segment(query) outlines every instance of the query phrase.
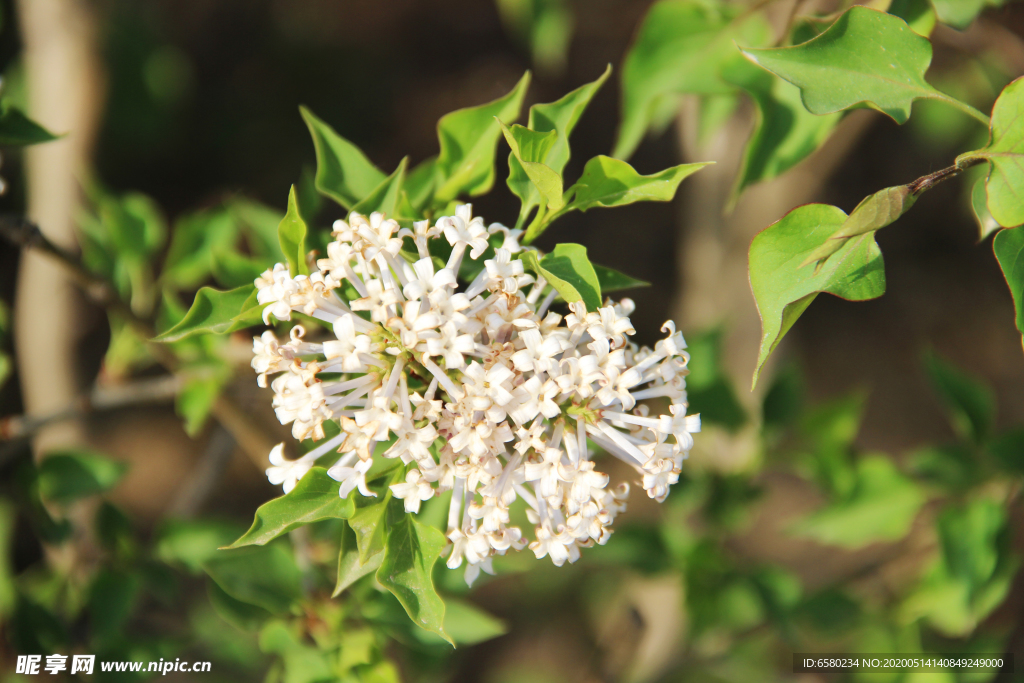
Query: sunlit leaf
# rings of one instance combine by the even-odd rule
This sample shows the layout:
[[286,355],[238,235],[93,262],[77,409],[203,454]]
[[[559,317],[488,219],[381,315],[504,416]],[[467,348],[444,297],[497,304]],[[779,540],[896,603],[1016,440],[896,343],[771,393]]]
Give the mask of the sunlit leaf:
[[558,136],[556,132],[539,133],[519,125],[515,125],[510,129],[502,124],[502,129],[505,139],[512,150],[509,159],[510,171],[508,182],[509,188],[522,200],[521,219],[526,216],[532,202],[541,203],[553,210],[559,209],[564,205],[563,194],[563,182],[560,174],[543,162]]
[[355,505],[351,494],[346,498],[339,497],[339,483],[327,475],[327,470],[322,467],[314,467],[299,480],[294,489],[287,494],[262,505],[257,511],[251,528],[228,547],[235,548],[251,545],[263,545],[297,527],[326,519],[348,519],[355,511]]
[[923,77],[931,62],[932,48],[928,40],[917,34],[899,17],[856,5],[846,12],[822,34],[804,43],[790,47],[742,50],[751,60],[800,88],[804,105],[812,113],[822,115],[840,111],[860,105],[865,105],[887,114],[900,124],[909,118],[913,101],[920,98],[936,98],[964,107],[928,84]]
[[300,107],[300,112],[310,131],[315,147],[317,162],[317,169],[315,180],[316,189],[348,209],[373,192],[385,180],[385,174],[375,167],[357,147],[339,135],[327,124],[318,118],[305,107]]
[[530,80],[530,75],[528,71],[507,95],[487,104],[458,110],[442,117],[437,125],[440,150],[435,166],[437,188],[434,193],[435,204],[443,205],[462,195],[475,196],[486,192],[492,187],[495,176],[495,160],[498,142],[501,132],[498,121],[509,125],[518,117],[523,99]]
[[364,561],[360,559],[360,555],[354,532],[349,524],[345,524],[341,535],[336,584],[331,597],[336,597],[359,579],[376,571],[380,566],[384,558],[383,545]]
[[306,245],[307,227],[299,209],[298,200],[294,184],[289,193],[287,213],[280,222],[278,229],[278,236],[281,249],[285,256],[292,275],[309,274],[309,269],[306,259],[307,250]]
[[586,254],[586,248],[581,245],[569,243],[563,243],[556,246],[553,252],[538,260],[535,252],[529,251],[523,253],[522,258],[526,267],[545,279],[562,297],[567,302],[583,301],[589,311],[596,311],[602,304],[600,284],[595,271]]
[[377,580],[396,596],[412,620],[417,626],[437,634],[454,645],[452,638],[445,632],[445,605],[434,587],[431,575],[434,565],[448,541],[440,530],[422,524],[410,515],[405,515],[389,529],[383,561],[376,574]]
[[801,267],[807,256],[842,226],[847,216],[837,207],[821,204],[810,204],[796,208],[754,237],[749,252],[750,283],[762,321],[762,335],[759,355],[753,379],[754,384],[769,355],[818,293],[825,292],[850,300],[864,300],[878,297],[885,292],[885,277],[882,256],[871,232],[850,239],[816,272],[811,266]]
[[669,201],[673,198],[680,183],[683,179],[713,162],[701,162],[678,165],[650,175],[640,175],[627,162],[600,155],[588,161],[580,178],[568,191],[574,194],[568,208],[584,211],[597,206],[608,207],[623,206],[639,201]]
[[240,530],[237,524],[212,520],[184,520],[172,519],[165,522],[159,530],[155,547],[155,555],[163,562],[181,564],[194,573],[200,572],[203,563],[216,555],[221,547],[229,544],[238,537]]
[[739,85],[753,98],[758,110],[754,131],[745,149],[741,169],[737,175],[733,191],[733,202],[748,185],[776,177],[801,161],[815,151],[828,137],[842,116],[837,113],[821,116],[812,115],[801,103],[799,88],[766,72],[745,66],[727,71],[726,76]]
[[[176,221],[161,277],[163,282],[178,289],[193,288],[205,281],[211,273],[213,254],[234,250],[240,224],[230,212],[218,209],[189,214]],[[277,242],[277,221],[273,225],[275,246]]]
[[988,209],[992,217],[1003,227],[1013,227],[1024,224],[1024,203],[1020,200],[1024,191],[1024,126],[1019,125],[1024,113],[1024,78],[1019,78],[1005,87],[993,107],[989,145],[982,149],[961,155],[957,160],[958,167],[974,159],[983,159],[991,163],[991,169],[986,184]]
[[263,308],[259,305],[253,306],[255,287],[250,284],[227,291],[221,291],[206,287],[199,290],[191,307],[182,320],[172,328],[157,336],[153,341],[166,342],[174,342],[195,334],[208,333],[220,334],[247,326],[234,319],[239,315],[250,311],[254,308]]
[[365,215],[375,212],[380,212],[391,218],[396,217],[396,208],[399,202],[404,182],[408,158],[403,158],[397,168],[391,175],[384,179],[378,187],[352,207],[352,211]]

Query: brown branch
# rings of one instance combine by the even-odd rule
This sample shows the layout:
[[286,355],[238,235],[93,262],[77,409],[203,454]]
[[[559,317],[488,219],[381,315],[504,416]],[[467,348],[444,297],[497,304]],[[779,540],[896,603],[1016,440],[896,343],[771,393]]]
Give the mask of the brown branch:
[[[0,235],[22,248],[36,250],[58,263],[71,274],[85,292],[96,304],[123,319],[145,340],[150,351],[159,363],[172,373],[176,371],[180,364],[178,358],[163,344],[151,341],[156,332],[152,322],[140,317],[120,297],[111,285],[104,279],[90,272],[76,256],[50,241],[34,223],[23,216],[0,216]],[[267,455],[276,442],[269,433],[229,398],[222,394],[213,405],[212,414],[230,433],[255,465],[261,470],[265,468]]]

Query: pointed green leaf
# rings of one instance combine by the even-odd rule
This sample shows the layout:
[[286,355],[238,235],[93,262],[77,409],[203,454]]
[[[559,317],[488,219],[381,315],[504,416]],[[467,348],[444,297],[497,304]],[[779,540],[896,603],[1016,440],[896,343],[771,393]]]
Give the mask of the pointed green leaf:
[[966,29],[983,9],[988,4],[998,4],[987,0],[931,0],[939,21],[960,30]]
[[890,460],[882,456],[868,456],[857,462],[854,486],[849,496],[813,513],[793,526],[792,531],[798,535],[827,544],[853,549],[875,542],[895,541],[906,535],[925,500],[924,494],[916,483],[899,472]]
[[253,256],[264,262],[279,262],[283,260],[284,256],[280,249],[277,232],[282,216],[280,211],[243,197],[235,197],[227,202],[227,209],[245,235]]
[[364,565],[368,565],[372,557],[383,550],[386,536],[386,530],[384,522],[390,495],[381,500],[356,509],[349,519],[349,525],[354,532],[358,549],[358,562]]
[[[445,605],[444,630],[457,645],[472,645],[496,638],[508,632],[508,628],[504,622],[469,602],[461,600],[446,600]],[[440,644],[445,641],[439,636],[429,631],[417,630],[413,635],[422,642],[432,644]]]
[[353,495],[340,499],[338,482],[329,477],[325,468],[315,466],[298,482],[292,491],[261,506],[256,512],[252,527],[228,548],[237,548],[250,545],[264,545],[274,539],[300,526],[328,519],[349,519],[355,511]]
[[991,388],[980,380],[969,375],[943,359],[930,350],[924,357],[925,367],[935,388],[949,408],[954,428],[962,437],[971,439],[979,443],[984,441],[991,432],[995,414],[995,398]]
[[411,204],[416,209],[423,209],[431,200],[434,192],[436,179],[436,165],[437,157],[431,157],[420,163],[407,174],[404,183],[404,188]]
[[815,151],[829,136],[841,117],[838,113],[821,116],[812,115],[801,103],[799,88],[750,65],[727,71],[726,77],[744,88],[754,101],[758,111],[753,133],[745,149],[742,165],[735,182],[731,202],[734,203],[744,189],[749,185],[774,178],[794,166]]
[[1005,87],[993,107],[989,145],[982,149],[961,155],[957,160],[957,165],[961,166],[972,160],[983,159],[991,163],[990,173],[986,183],[988,209],[992,217],[1003,227],[1013,227],[1024,224],[1024,201],[1020,200],[1024,192],[1024,127],[1020,123],[1024,110],[1024,78],[1019,78]]
[[1002,230],[995,236],[993,243],[993,249],[1009,288],[1012,296],[1016,314],[1015,321],[1018,331],[1024,335],[1024,227]]
[[580,118],[594,96],[611,74],[612,68],[609,64],[605,71],[594,81],[579,87],[554,102],[534,105],[530,108],[527,128],[542,133],[553,131],[557,133],[551,147],[542,158],[534,160],[543,162],[560,175],[570,158],[569,138]]
[[396,596],[412,620],[419,627],[438,634],[454,646],[454,642],[444,630],[445,605],[434,587],[431,574],[434,566],[447,542],[445,535],[439,530],[422,524],[410,515],[406,515],[389,531],[383,561],[376,575],[378,581]]
[[187,520],[171,519],[162,524],[157,536],[155,556],[163,562],[183,565],[194,574],[200,572],[203,563],[217,555],[219,549],[238,537],[240,530],[236,524],[207,519],[201,520]]
[[376,571],[380,567],[385,554],[379,551],[372,555],[364,562],[360,560],[355,534],[349,524],[345,524],[343,528],[340,545],[336,585],[331,597],[336,597],[359,579]]
[[389,217],[395,217],[405,178],[405,172],[408,161],[407,157],[402,159],[397,169],[389,176],[371,193],[352,207],[352,211],[365,215],[375,212],[380,212]]
[[223,591],[236,600],[263,608],[274,614],[285,613],[302,596],[301,573],[287,544],[280,542],[264,546],[252,546],[230,550],[222,550],[203,564],[204,569]]
[[243,255],[233,250],[226,250],[211,253],[211,269],[214,277],[220,287],[233,288],[253,283],[266,269],[266,262],[257,260]]
[[306,262],[306,243],[307,227],[299,208],[296,190],[294,184],[289,191],[288,208],[286,214],[278,226],[278,236],[282,252],[285,254],[291,275],[309,274],[309,268]]
[[38,468],[38,479],[39,493],[44,499],[57,503],[68,503],[82,498],[100,494],[110,490],[121,480],[127,470],[127,465],[95,453],[84,451],[60,451],[45,456]]
[[16,107],[6,107],[0,117],[0,146],[9,147],[19,147],[43,143],[58,139],[58,136],[54,135],[34,121],[30,119]]
[[602,306],[602,298],[600,284],[596,273],[586,254],[586,248],[581,245],[569,243],[557,244],[553,252],[538,260],[535,252],[531,251],[524,252],[521,257],[526,268],[545,278],[548,282],[562,297],[568,303],[583,301],[589,311],[594,311]]
[[511,124],[518,116],[530,79],[529,71],[520,80],[512,91],[503,97],[483,105],[458,110],[442,117],[437,126],[440,150],[436,163],[437,185],[434,198],[435,205],[444,205],[461,195],[477,196],[486,192],[492,187],[495,175],[494,167],[498,141],[501,132],[498,121]]
[[713,162],[702,162],[678,165],[651,175],[640,175],[626,162],[599,154],[588,161],[578,182],[568,190],[575,195],[567,208],[585,211],[596,206],[609,207],[622,206],[641,201],[670,201],[674,196],[679,185],[685,178]]
[[622,70],[622,119],[613,155],[624,160],[633,153],[647,130],[654,128],[660,118],[663,126],[679,107],[674,99],[683,94],[713,95],[730,93],[733,88],[721,79],[722,68],[739,57],[735,42],[745,45],[765,45],[772,37],[762,14],[753,12],[741,17],[742,8],[690,0],[664,0],[653,5],[644,20],[635,42],[628,52]]
[[251,303],[250,298],[255,292],[254,286],[247,285],[226,291],[220,291],[206,286],[199,290],[191,307],[182,320],[170,329],[155,337],[153,341],[164,342],[174,342],[196,334],[205,333],[214,333],[219,334],[229,332],[237,323],[232,319],[244,312],[243,307]]
[[809,254],[801,267],[817,262],[816,273],[822,266],[823,262],[833,254],[839,251],[849,238],[874,232],[891,224],[914,205],[918,195],[911,185],[902,185],[883,189],[863,199],[846,219],[840,229],[832,235],[817,249]]
[[300,112],[310,131],[314,144],[317,162],[317,169],[315,180],[316,189],[348,209],[373,192],[385,180],[385,174],[375,167],[357,147],[339,135],[328,125],[317,117],[305,107],[300,107]]
[[[189,214],[179,219],[175,223],[170,244],[161,276],[162,281],[179,289],[191,289],[202,283],[211,275],[212,254],[234,250],[238,234],[239,224],[230,212],[219,209],[214,209]],[[273,224],[275,248],[277,241],[277,220]]]
[[505,138],[511,149],[509,160],[510,171],[507,186],[524,202],[519,217],[524,218],[529,209],[528,202],[534,201],[541,202],[551,210],[558,210],[564,205],[562,177],[556,171],[541,162],[547,155],[557,137],[556,131],[540,133],[515,124],[511,129],[500,123]]
[[760,351],[753,379],[754,385],[766,360],[782,338],[819,292],[825,292],[850,300],[864,300],[878,297],[885,292],[884,266],[881,253],[871,233],[849,239],[817,272],[801,266],[806,257],[842,226],[847,216],[837,207],[821,204],[809,204],[792,210],[780,220],[759,233],[753,240],[749,252],[750,283],[762,322],[762,335]]
[[884,113],[902,124],[909,118],[913,101],[920,98],[938,98],[963,109],[967,106],[938,91],[926,82],[924,76],[931,62],[932,50],[930,42],[916,33],[899,17],[856,5],[846,12],[822,34],[804,43],[790,47],[743,50],[744,54],[757,64],[799,87],[804,105],[811,113],[824,115],[864,104]]
[[613,291],[643,287],[648,287],[651,283],[637,279],[613,269],[596,264],[592,264],[595,273],[599,284],[599,290],[604,294]]

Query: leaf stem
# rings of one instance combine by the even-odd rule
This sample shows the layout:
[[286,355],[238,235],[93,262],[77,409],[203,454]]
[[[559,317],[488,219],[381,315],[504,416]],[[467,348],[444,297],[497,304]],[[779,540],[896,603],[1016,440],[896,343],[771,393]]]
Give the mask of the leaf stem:
[[987,128],[990,126],[991,122],[989,117],[980,111],[968,104],[936,90],[936,94],[931,98],[942,101],[974,118],[983,124]]

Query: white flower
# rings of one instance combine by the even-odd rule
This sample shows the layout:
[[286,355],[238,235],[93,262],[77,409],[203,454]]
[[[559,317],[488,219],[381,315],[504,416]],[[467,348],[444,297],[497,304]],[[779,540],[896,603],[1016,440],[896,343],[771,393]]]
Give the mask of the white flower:
[[396,498],[403,499],[406,512],[418,513],[421,501],[429,500],[434,494],[434,489],[429,482],[424,480],[420,471],[412,468],[406,475],[406,483],[391,484],[390,488]]
[[297,483],[313,466],[313,462],[302,459],[296,460],[287,460],[284,456],[284,443],[280,443],[271,450],[269,457],[272,467],[268,468],[266,472],[269,482],[274,485],[283,485],[283,490],[285,494],[293,490]]
[[354,466],[347,466],[335,465],[327,471],[328,476],[341,483],[339,490],[339,496],[344,499],[351,493],[353,489],[357,489],[365,497],[376,497],[376,493],[368,489],[365,476],[372,465],[372,460],[358,460]]
[[[295,462],[284,459],[283,444],[273,450],[267,478],[290,491],[316,460],[332,450],[343,454],[328,474],[340,483],[338,494],[374,496],[365,479],[376,457],[394,458],[409,466],[404,480],[389,487],[409,512],[418,513],[423,502],[450,490],[447,534],[452,543],[447,566],[464,568],[467,583],[491,569],[492,556],[527,547],[522,530],[512,524],[521,505],[534,528],[533,553],[558,565],[577,560],[581,548],[608,542],[616,516],[625,510],[628,484],[613,486],[592,458],[592,445],[635,470],[649,496],[661,502],[675,483],[701,424],[699,416],[686,414],[687,344],[670,321],[662,329],[667,334],[650,349],[631,342],[633,301],[609,302],[594,312],[575,301],[565,317],[547,310],[558,294],[549,283],[524,272],[518,231],[474,217],[470,205],[460,205],[453,216],[415,223],[411,231],[378,213],[335,222],[332,241],[311,275],[292,275],[284,263],[267,270],[255,282],[266,320],[290,320],[294,311],[324,322],[324,331],[308,334],[297,324],[284,344],[270,330],[253,340],[253,365],[259,385],[271,384],[276,417],[299,439],[323,440],[328,420],[342,429]],[[431,241],[443,239],[452,247],[444,268],[436,268]],[[462,288],[456,278],[466,258],[477,261],[474,281]],[[415,244],[418,259],[411,264],[402,250],[405,237]],[[671,403],[660,415],[641,402],[651,398]],[[499,239],[503,242],[483,264],[480,260]]]

